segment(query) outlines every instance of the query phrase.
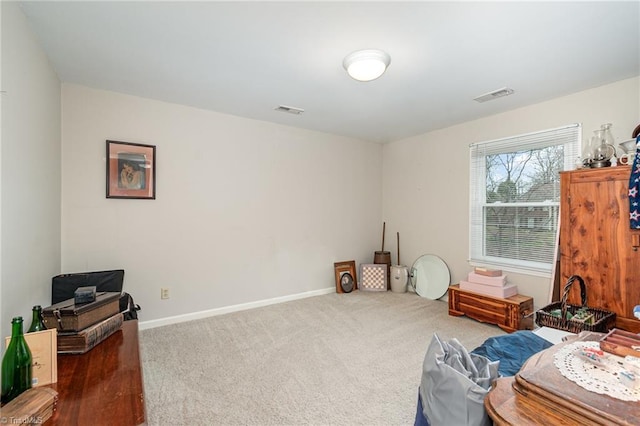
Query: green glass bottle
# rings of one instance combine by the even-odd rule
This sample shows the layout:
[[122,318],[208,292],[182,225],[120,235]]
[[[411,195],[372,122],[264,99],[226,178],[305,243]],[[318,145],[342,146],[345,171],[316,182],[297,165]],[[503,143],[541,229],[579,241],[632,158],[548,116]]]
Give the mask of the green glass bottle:
[[40,305],[37,305],[32,307],[32,321],[30,326],[27,332],[29,333],[32,332],[46,330],[46,327],[43,321],[42,314],[42,309]]
[[11,340],[2,359],[2,371],[1,400],[2,404],[6,404],[23,392],[31,387],[32,383],[32,354],[24,338],[23,331],[23,317],[14,317],[12,321],[12,329]]

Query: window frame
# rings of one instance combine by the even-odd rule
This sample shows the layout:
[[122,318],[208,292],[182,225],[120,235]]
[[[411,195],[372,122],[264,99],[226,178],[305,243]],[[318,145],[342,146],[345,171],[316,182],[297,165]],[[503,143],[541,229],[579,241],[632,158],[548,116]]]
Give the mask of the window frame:
[[486,243],[487,239],[485,210],[487,206],[497,207],[501,204],[510,207],[522,207],[528,205],[534,207],[545,206],[554,207],[557,214],[555,221],[557,225],[554,250],[557,255],[557,236],[559,229],[559,208],[560,200],[554,201],[499,203],[487,203],[486,162],[486,156],[564,145],[563,166],[563,171],[575,169],[576,161],[580,159],[582,135],[582,126],[580,122],[562,127],[487,141],[470,144],[470,192],[469,201],[470,205],[469,214],[469,263],[473,266],[486,266],[529,275],[542,276],[550,276],[554,268],[554,260],[550,263],[529,261],[486,255]]

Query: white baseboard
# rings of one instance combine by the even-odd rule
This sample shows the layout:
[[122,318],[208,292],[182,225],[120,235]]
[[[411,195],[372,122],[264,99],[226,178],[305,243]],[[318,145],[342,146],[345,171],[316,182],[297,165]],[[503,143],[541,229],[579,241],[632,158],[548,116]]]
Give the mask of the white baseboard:
[[328,288],[290,295],[246,303],[207,310],[169,317],[153,320],[139,322],[139,329],[143,330],[205,318],[245,310],[296,300],[311,297],[328,294],[335,292],[335,287],[328,287]]

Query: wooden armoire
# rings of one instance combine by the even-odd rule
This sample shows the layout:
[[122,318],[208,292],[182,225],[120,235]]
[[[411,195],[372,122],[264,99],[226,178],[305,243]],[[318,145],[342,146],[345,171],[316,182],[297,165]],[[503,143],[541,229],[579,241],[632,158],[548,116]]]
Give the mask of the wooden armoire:
[[[619,166],[593,169],[581,169],[561,173],[560,230],[560,269],[561,275],[560,292],[570,276],[575,274],[581,276],[585,281],[587,293],[587,306],[605,309],[616,313],[616,327],[636,333],[640,332],[640,321],[633,316],[633,307],[640,304],[640,230],[630,229],[628,191],[631,168],[627,166]],[[570,304],[580,304],[579,286],[575,281],[568,299]]]

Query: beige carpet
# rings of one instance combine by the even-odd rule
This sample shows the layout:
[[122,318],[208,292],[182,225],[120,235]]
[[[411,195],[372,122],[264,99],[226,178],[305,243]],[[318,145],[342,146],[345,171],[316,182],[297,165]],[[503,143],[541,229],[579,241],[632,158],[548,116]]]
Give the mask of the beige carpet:
[[148,424],[154,425],[413,425],[424,354],[434,332],[444,339],[458,338],[470,351],[491,336],[504,334],[498,327],[479,323],[464,317],[449,317],[447,302],[424,299],[413,293],[395,293],[356,292],[349,294],[331,294],[142,331],[141,344]]

